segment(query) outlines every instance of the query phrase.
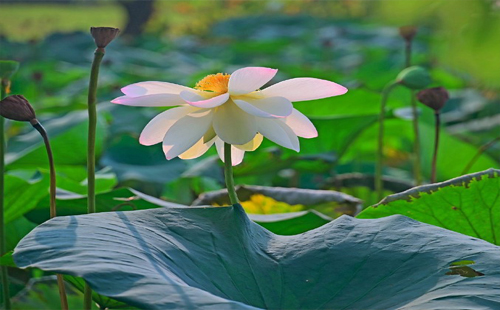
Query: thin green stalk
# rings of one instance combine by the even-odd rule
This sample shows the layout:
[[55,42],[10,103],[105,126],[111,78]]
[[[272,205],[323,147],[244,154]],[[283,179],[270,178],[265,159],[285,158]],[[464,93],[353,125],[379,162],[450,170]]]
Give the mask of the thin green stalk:
[[231,153],[231,145],[227,143],[224,143],[224,148],[225,176],[225,180],[227,189],[231,204],[234,205],[234,204],[238,204],[239,202],[235,188],[233,176],[233,171]]
[[[50,144],[47,133],[43,126],[37,121],[33,126],[41,135],[43,139],[45,144],[49,162],[50,172],[50,218],[57,216],[56,205],[56,178],[55,167],[52,150]],[[68,310],[68,304],[64,281],[62,274],[57,274],[57,280],[62,310]]]
[[[0,256],[5,254],[6,250],[5,228],[4,209],[4,178],[5,164],[4,165],[5,148],[4,118],[0,116]],[[8,270],[6,266],[1,266],[1,269],[3,300],[4,309],[9,310],[11,309],[10,297],[9,284],[8,274]],[[0,99],[2,99],[7,95],[7,91],[8,81],[0,79]]]
[[[96,213],[95,198],[95,145],[96,135],[97,113],[96,105],[98,76],[100,64],[104,55],[104,48],[97,48],[94,54],[94,59],[92,63],[89,85],[88,100],[88,115],[89,119],[88,136],[87,168],[88,190],[88,203],[87,208],[88,213]],[[92,293],[90,287],[86,283],[84,291],[84,310],[91,309],[92,297]]]
[[437,158],[439,142],[440,122],[440,113],[436,111],[435,116],[435,133],[434,150],[432,162],[431,179],[431,183],[435,183],[436,181],[436,172]]
[[500,136],[496,138],[483,145],[479,148],[477,152],[474,156],[468,163],[464,169],[461,174],[463,175],[469,172],[469,171],[475,163],[483,153],[497,142],[500,141]]
[[382,93],[381,106],[379,118],[378,146],[377,151],[376,163],[375,180],[375,187],[377,194],[378,199],[381,200],[383,197],[383,184],[382,180],[383,160],[383,154],[384,132],[384,125],[386,110],[386,106],[388,97],[393,88],[399,84],[395,81],[388,84],[384,89]]
[[413,166],[414,174],[416,185],[421,185],[423,181],[422,171],[421,166],[421,156],[420,137],[419,130],[418,115],[417,104],[414,91],[411,91],[411,105],[413,117],[412,123],[413,121],[414,141],[413,149],[414,153],[414,159]]
[[[423,180],[421,168],[421,158],[420,143],[419,132],[418,115],[417,104],[415,96],[415,92],[412,90],[410,93],[410,100],[412,111],[413,118],[412,120],[413,124],[414,138],[413,152],[414,151],[413,169],[416,185],[421,185]],[[405,40],[405,67],[407,68],[411,66],[412,48],[412,40]]]

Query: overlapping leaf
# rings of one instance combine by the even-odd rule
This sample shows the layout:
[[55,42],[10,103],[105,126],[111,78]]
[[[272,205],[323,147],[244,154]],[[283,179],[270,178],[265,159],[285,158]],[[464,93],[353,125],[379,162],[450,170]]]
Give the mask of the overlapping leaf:
[[445,182],[417,187],[401,193],[389,196],[376,205],[368,208],[358,215],[358,218],[378,218],[396,214],[401,214],[422,222],[434,225],[475,237],[499,245],[500,241],[500,170],[490,169],[489,170],[460,177]]

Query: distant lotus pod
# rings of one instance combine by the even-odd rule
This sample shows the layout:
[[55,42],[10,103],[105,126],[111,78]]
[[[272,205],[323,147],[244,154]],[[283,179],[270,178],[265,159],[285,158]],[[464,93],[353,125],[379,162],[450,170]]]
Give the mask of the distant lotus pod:
[[397,82],[411,89],[417,90],[418,89],[422,89],[426,87],[431,83],[431,79],[430,75],[427,70],[421,67],[417,66],[413,66],[405,69],[401,71],[397,78]]
[[445,104],[449,99],[449,93],[445,88],[441,87],[436,87],[434,88],[430,88],[422,90],[417,93],[417,97],[420,102],[433,109],[437,112],[443,108]]
[[37,122],[35,112],[31,105],[25,97],[21,95],[12,95],[7,97],[0,101],[0,115],[8,119],[19,121],[28,121],[33,124]]
[[411,41],[417,33],[417,27],[409,25],[405,26],[403,26],[399,28],[399,33],[401,37],[407,41]]
[[91,27],[90,31],[92,36],[93,37],[97,47],[100,48],[104,48],[117,36],[120,31],[118,28],[106,27]]

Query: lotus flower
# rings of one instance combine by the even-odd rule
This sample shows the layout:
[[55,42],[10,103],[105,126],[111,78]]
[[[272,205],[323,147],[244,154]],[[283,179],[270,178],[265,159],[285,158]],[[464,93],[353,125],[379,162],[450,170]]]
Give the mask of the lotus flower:
[[201,156],[215,143],[220,157],[223,161],[223,150],[224,142],[232,145],[232,165],[241,163],[245,151],[253,151],[262,143],[263,136],[280,145],[299,152],[299,137],[312,138],[317,137],[317,131],[309,119],[293,107],[292,102],[311,100],[341,95],[348,91],[345,87],[329,81],[312,78],[295,78],[283,81],[262,90],[259,89],[273,78],[279,70],[262,67],[246,67],[235,71],[231,75],[220,73],[206,76],[196,84],[195,89],[171,83],[153,81],[134,83],[121,89],[125,96],[114,99],[113,103],[132,106],[155,107],[163,106],[167,107],[178,106],[161,113],[151,120],[141,133],[139,141],[144,145],[152,145],[162,142],[165,155],[168,160],[178,157],[182,159],[192,159]]

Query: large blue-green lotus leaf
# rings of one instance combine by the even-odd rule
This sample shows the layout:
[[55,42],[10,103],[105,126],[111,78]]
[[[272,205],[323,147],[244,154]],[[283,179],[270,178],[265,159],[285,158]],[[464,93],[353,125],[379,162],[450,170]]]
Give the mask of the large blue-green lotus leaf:
[[[140,308],[153,309],[250,309],[254,307],[270,309],[500,309],[500,270],[498,266],[500,247],[484,241],[426,224],[398,215],[385,218],[365,220],[343,216],[317,229],[293,236],[277,236],[249,220],[240,206],[230,207],[161,208],[148,210],[59,217],[42,224],[21,241],[14,252],[14,261],[20,268],[35,267],[44,270],[83,277],[96,292]],[[485,276],[463,277],[458,274],[446,275],[450,263],[463,260],[476,261],[472,268]]]

